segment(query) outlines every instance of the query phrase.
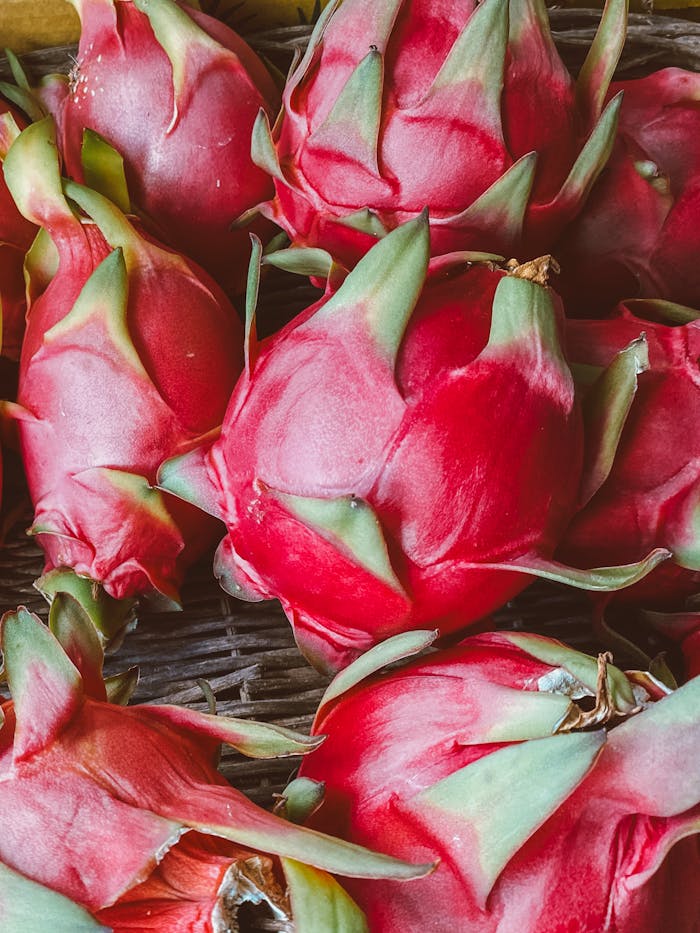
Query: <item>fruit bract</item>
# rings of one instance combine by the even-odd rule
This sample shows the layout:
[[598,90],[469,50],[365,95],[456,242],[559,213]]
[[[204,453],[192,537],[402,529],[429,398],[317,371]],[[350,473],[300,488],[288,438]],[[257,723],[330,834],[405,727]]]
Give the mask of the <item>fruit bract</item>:
[[66,181],[66,195],[88,215],[74,213],[63,192],[49,118],[29,126],[13,145],[5,161],[5,176],[21,211],[43,227],[27,261],[31,302],[20,368],[18,403],[6,407],[17,422],[26,474],[35,510],[33,530],[46,555],[46,569],[66,567],[103,585],[110,595],[119,599],[157,590],[175,598],[184,567],[210,543],[213,528],[195,510],[150,488],[163,458],[189,447],[219,423],[242,362],[240,324],[233,308],[215,283],[193,263],[145,238],[109,200],[82,186]]
[[162,467],[158,483],[224,518],[229,532],[219,548],[215,570],[224,589],[245,599],[280,598],[302,651],[319,668],[336,669],[388,634],[431,623],[447,635],[482,617],[527,585],[529,572],[605,588],[606,572],[584,578],[547,562],[575,506],[581,470],[581,425],[571,375],[559,345],[560,312],[554,294],[527,276],[543,275],[546,261],[505,271],[467,263],[449,275],[450,260],[436,260],[428,272],[429,229],[424,215],[387,235],[368,253],[333,294],[327,294],[276,335],[257,346],[249,330],[247,365],[229,405],[219,440]]
[[[328,738],[304,761],[299,774],[325,784],[325,799],[309,823],[366,845],[383,846],[398,856],[441,859],[435,873],[410,885],[348,883],[348,888],[365,911],[372,933],[445,931],[445,906],[449,904],[449,929],[491,933],[520,930],[555,933],[567,930],[651,933],[671,927],[675,933],[694,933],[700,911],[700,679],[671,692],[642,671],[623,674],[603,656],[597,661],[546,637],[511,633],[477,635],[450,650],[418,659],[391,673],[376,674],[380,667],[428,644],[413,633],[396,637],[356,662],[330,685],[313,727]],[[286,793],[293,803],[295,784]]]
[[[207,879],[207,868],[216,869],[216,856],[226,855],[230,864],[239,856],[243,877],[246,858],[276,856],[282,872],[309,872],[298,886],[310,896],[316,867],[321,896],[336,883],[322,874],[326,870],[372,877],[414,878],[432,867],[411,865],[292,824],[258,807],[228,784],[215,768],[221,741],[255,758],[305,754],[320,741],[280,727],[213,715],[167,705],[124,707],[108,701],[99,642],[89,620],[71,597],[59,596],[51,608],[51,631],[24,608],[2,617],[1,643],[12,701],[3,706],[4,720],[0,728],[0,812],[3,824],[0,865],[65,897],[94,914],[118,904],[134,904],[144,883],[164,894],[181,869],[200,883],[186,892],[191,900],[213,901],[209,915],[200,910],[201,926],[181,928],[214,932],[213,911],[218,899],[217,873]],[[235,910],[253,890],[254,879],[250,876],[248,890],[230,891],[229,905],[218,904],[225,917],[235,918]],[[141,930],[176,928],[149,925],[149,904],[144,903]],[[268,881],[274,898],[277,888],[261,872],[260,899]],[[208,837],[231,841],[232,847],[207,844]],[[4,918],[8,894],[4,884],[0,899]],[[178,900],[166,894],[175,909]],[[292,903],[295,884],[290,882]]]
[[554,251],[562,266],[560,285],[568,314],[593,318],[610,312],[619,300],[638,297],[668,300],[699,308],[700,304],[700,278],[697,273],[697,256],[700,249],[697,220],[700,203],[700,155],[696,141],[700,132],[700,75],[672,67],[642,78],[612,85],[610,95],[623,93],[617,140],[608,164],[593,189],[583,210]]
[[225,286],[244,284],[249,250],[248,233],[230,228],[239,215],[271,193],[271,181],[250,159],[251,129],[260,107],[272,114],[277,106],[277,91],[263,64],[243,40],[221,22],[174,0],[71,0],[81,17],[81,37],[70,89],[55,115],[61,129],[59,140],[69,176],[88,184],[82,158],[84,129],[96,131],[123,155],[131,198],[158,237],[199,262]]
[[685,599],[700,590],[700,395],[698,359],[700,355],[700,314],[692,309],[658,301],[633,300],[619,305],[611,319],[566,321],[566,348],[572,364],[583,364],[589,373],[597,373],[632,343],[643,341],[646,371],[638,376],[638,386],[621,429],[616,454],[604,483],[573,519],[557,554],[581,567],[597,563],[634,561],[651,547],[665,546],[673,556],[639,583],[616,594],[615,599],[656,609],[682,608]]
[[[0,319],[2,327],[0,345],[2,356],[15,360],[19,358],[25,323],[26,304],[23,271],[24,257],[37,232],[36,227],[19,212],[4,180],[0,174]],[[7,152],[25,123],[15,109],[0,99],[0,156]]]
[[603,100],[624,40],[626,20],[625,0],[609,0],[601,28],[575,85],[554,47],[544,4],[538,0],[486,0],[482,3],[436,3],[431,0],[346,0],[326,6],[304,57],[285,85],[283,114],[271,136],[264,114],[258,118],[253,139],[253,157],[275,179],[276,197],[260,209],[285,229],[296,244],[324,247],[349,268],[386,232],[430,207],[432,254],[468,249],[484,249],[528,259],[551,251],[552,240],[579,210],[611,150],[619,99],[603,110]]

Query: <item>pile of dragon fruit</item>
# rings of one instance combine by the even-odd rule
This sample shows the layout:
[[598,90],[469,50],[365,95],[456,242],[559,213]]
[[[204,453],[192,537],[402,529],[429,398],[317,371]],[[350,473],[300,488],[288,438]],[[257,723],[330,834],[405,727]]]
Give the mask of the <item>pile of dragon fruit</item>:
[[[2,83],[0,219],[4,442],[20,451],[46,568],[36,585],[49,602],[48,625],[24,608],[7,607],[0,628],[6,698],[0,718],[0,929],[5,933],[286,931],[290,933],[699,933],[700,904],[700,75],[672,68],[616,83],[613,78],[625,39],[626,1],[609,0],[583,66],[575,80],[558,57],[542,0],[330,0],[286,79],[226,26],[184,0],[73,0],[83,29],[73,70],[32,83],[12,56],[16,84]],[[164,705],[129,705],[138,673],[103,676],[104,651],[126,637],[142,598],[178,602],[183,576],[217,544],[212,571],[225,591],[244,600],[279,599],[306,659],[332,678],[308,735],[273,725]],[[493,631],[491,615],[539,577],[587,590],[592,628],[610,649],[594,658],[543,635]],[[216,771],[222,742],[254,758],[303,755],[301,767],[272,811],[253,804]],[[319,298],[276,331],[257,311],[258,298],[281,269],[290,292],[311,278]],[[645,657],[648,631],[662,632],[676,661]],[[640,661],[636,670],[613,663],[626,644]]]

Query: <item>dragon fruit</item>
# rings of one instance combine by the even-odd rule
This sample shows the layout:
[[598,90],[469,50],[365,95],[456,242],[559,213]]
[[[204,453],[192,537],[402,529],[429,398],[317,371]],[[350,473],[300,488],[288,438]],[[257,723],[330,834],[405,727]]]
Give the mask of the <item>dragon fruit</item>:
[[384,636],[429,623],[448,635],[481,618],[523,588],[533,572],[597,589],[631,581],[643,566],[581,574],[548,561],[576,505],[581,467],[581,425],[571,375],[558,344],[560,313],[555,295],[529,277],[544,277],[547,261],[516,267],[511,273],[451,257],[434,260],[429,273],[429,223],[424,215],[389,233],[366,255],[334,293],[328,293],[276,335],[257,346],[252,331],[252,289],[249,297],[247,366],[230,401],[220,438],[162,466],[158,484],[224,519],[229,530],[217,553],[215,571],[226,591],[246,599],[280,598],[301,649],[318,668],[335,671]]
[[[0,176],[0,307],[2,327],[0,345],[3,356],[15,360],[19,358],[23,334],[26,306],[23,271],[24,258],[37,232],[36,227],[21,215],[15,204],[4,180]],[[18,112],[0,99],[0,156],[8,150],[25,124]]]
[[191,508],[150,488],[159,464],[165,457],[187,449],[219,424],[242,362],[240,321],[221,290],[195,264],[143,237],[110,200],[73,182],[65,182],[66,195],[88,215],[77,216],[64,196],[50,118],[29,126],[16,140],[5,161],[5,178],[22,212],[43,227],[27,259],[30,305],[21,363],[17,403],[4,406],[17,424],[35,516],[32,531],[46,554],[46,569],[67,568],[104,586],[108,595],[120,600],[156,590],[175,599],[183,568],[210,544],[216,525]]
[[697,143],[700,126],[700,75],[671,67],[643,78],[612,85],[610,95],[624,92],[616,144],[606,169],[597,182],[583,210],[555,250],[562,267],[560,286],[569,315],[594,317],[609,313],[621,299],[644,297],[668,300],[695,307],[700,307],[700,278],[697,273],[697,257],[700,246],[696,220],[700,206],[700,154]]
[[579,210],[611,150],[619,99],[601,107],[626,34],[626,0],[609,0],[600,29],[576,85],[554,49],[543,0],[489,0],[448,4],[431,0],[346,0],[329,4],[318,23],[307,52],[286,85],[282,118],[271,136],[264,113],[259,116],[253,135],[253,158],[275,178],[276,197],[258,208],[285,229],[296,244],[323,247],[350,268],[384,233],[430,207],[433,254],[477,248],[531,259],[551,250],[554,239]]
[[[546,637],[511,633],[477,635],[448,651],[414,660],[393,673],[376,673],[381,666],[426,646],[433,633],[411,633],[396,637],[359,660],[334,680],[319,708],[313,731],[327,735],[324,744],[301,762],[301,778],[325,782],[325,800],[308,823],[365,845],[380,846],[398,856],[441,860],[435,873],[411,885],[346,883],[349,890],[366,913],[372,933],[445,931],[445,907],[449,904],[449,928],[484,933],[499,931],[615,931],[619,933],[695,933],[700,909],[700,678],[671,692],[650,675],[638,671],[624,674],[603,655],[597,661]],[[297,788],[291,784],[286,795],[293,802]]]
[[276,110],[278,93],[262,62],[240,37],[219,21],[174,0],[71,0],[81,19],[81,39],[70,86],[55,115],[61,129],[59,141],[69,176],[88,184],[82,161],[83,134],[86,127],[98,133],[123,155],[130,194],[150,228],[161,239],[198,261],[225,286],[236,287],[244,282],[250,243],[246,231],[230,229],[233,222],[256,202],[270,195],[272,182],[250,159],[251,130],[260,107],[269,114]]
[[570,320],[566,326],[567,351],[572,364],[583,364],[593,376],[612,361],[620,351],[636,341],[645,357],[635,396],[620,428],[619,444],[608,475],[596,493],[575,516],[564,537],[558,555],[583,567],[600,561],[616,563],[636,560],[651,547],[664,546],[673,556],[638,584],[615,595],[616,600],[660,610],[683,608],[684,600],[700,591],[700,540],[697,517],[700,500],[700,390],[698,386],[698,358],[700,354],[700,312],[666,302],[638,299],[620,304],[610,320]]
[[[321,742],[277,726],[206,714],[178,707],[141,705],[128,709],[110,702],[102,675],[102,652],[92,625],[73,598],[62,595],[51,605],[50,630],[24,608],[3,616],[1,643],[12,701],[4,705],[0,745],[2,837],[0,841],[0,865],[7,871],[51,890],[93,914],[109,909],[117,930],[130,928],[116,921],[120,904],[131,917],[145,887],[177,911],[177,896],[168,891],[184,874],[198,883],[179,895],[199,903],[201,925],[180,928],[214,932],[216,911],[233,922],[237,908],[247,900],[283,899],[279,878],[288,883],[293,910],[297,893],[301,911],[315,892],[330,901],[335,884],[324,871],[365,877],[409,879],[423,875],[432,865],[411,865],[295,825],[259,808],[228,784],[216,770],[219,744],[225,742],[247,755],[260,758],[308,753]],[[156,926],[146,897],[138,930],[172,930],[165,921]],[[223,880],[215,862],[225,857],[231,870]],[[358,911],[338,892],[335,901],[352,914]],[[233,843],[222,847],[207,843],[209,836]],[[8,893],[3,887],[0,904],[4,918]],[[32,915],[32,900],[23,906]],[[209,915],[202,908],[209,897]]]

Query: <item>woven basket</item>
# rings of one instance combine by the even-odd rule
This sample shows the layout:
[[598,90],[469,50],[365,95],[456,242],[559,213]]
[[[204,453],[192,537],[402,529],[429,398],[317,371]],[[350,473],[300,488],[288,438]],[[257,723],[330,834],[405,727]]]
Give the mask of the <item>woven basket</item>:
[[[108,674],[136,664],[142,670],[135,701],[175,702],[205,711],[208,705],[198,680],[206,680],[214,691],[220,713],[269,721],[307,730],[327,681],[309,667],[296,648],[290,626],[276,603],[244,604],[224,594],[212,577],[210,557],[189,572],[183,591],[183,612],[155,612],[144,606],[139,612],[137,628],[129,634],[116,656],[108,659]],[[13,513],[0,554],[0,611],[22,604],[45,616],[46,606],[31,584],[42,571],[42,552],[23,534],[32,517],[18,462],[10,456],[6,471],[5,510]],[[594,652],[598,648],[590,632],[585,597],[565,587],[536,583],[495,615],[497,628],[537,631],[566,640],[575,647]],[[670,64],[700,70],[700,24],[654,15],[631,15],[628,41],[619,69],[619,76],[639,75]],[[294,760],[255,762],[233,753],[224,753],[221,770],[238,788],[263,805],[271,805],[273,793],[281,791],[295,768]],[[575,72],[583,60],[600,15],[596,10],[551,10],[554,35],[565,62]],[[275,272],[264,279],[261,292],[262,316],[285,318],[314,299],[314,290]],[[309,26],[299,26],[249,35],[248,40],[260,52],[276,59],[288,57],[308,42]],[[64,47],[29,53],[21,60],[32,76],[70,69],[75,48]],[[11,77],[6,60],[0,60],[0,77]],[[661,646],[653,641],[645,649],[652,654]]]

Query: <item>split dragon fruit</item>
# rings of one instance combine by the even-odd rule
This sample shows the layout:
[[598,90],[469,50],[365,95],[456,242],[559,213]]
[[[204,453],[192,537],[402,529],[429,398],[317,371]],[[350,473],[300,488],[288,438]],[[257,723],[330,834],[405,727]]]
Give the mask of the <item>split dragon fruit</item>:
[[239,215],[272,193],[271,182],[250,158],[251,129],[260,107],[270,114],[276,111],[278,93],[262,62],[241,38],[220,22],[175,0],[71,0],[82,20],[80,44],[69,87],[55,115],[60,128],[59,142],[69,176],[86,183],[82,157],[84,129],[96,131],[122,154],[132,201],[143,213],[145,222],[159,238],[192,257],[226,286],[244,284],[249,248],[248,232],[230,228]]
[[579,210],[610,152],[620,99],[602,105],[624,41],[626,26],[626,0],[609,0],[600,29],[576,84],[560,59],[550,34],[546,8],[541,0],[491,0],[448,3],[429,0],[346,0],[329,4],[318,23],[306,53],[285,86],[283,114],[271,136],[265,115],[259,115],[253,138],[253,158],[274,177],[276,196],[259,209],[283,227],[296,244],[324,247],[349,268],[387,231],[430,207],[432,254],[480,248],[530,259],[550,251],[554,238]]
[[216,284],[195,264],[143,237],[111,201],[74,182],[66,182],[64,195],[50,117],[27,128],[14,143],[5,161],[5,178],[22,212],[43,228],[27,259],[30,306],[21,362],[17,404],[5,406],[17,424],[27,479],[36,511],[32,530],[46,554],[46,569],[69,568],[103,586],[111,596],[121,599],[156,590],[174,598],[185,566],[210,544],[213,525],[194,509],[151,488],[158,465],[166,457],[189,448],[219,424],[242,361],[240,324],[232,307]]
[[579,217],[571,226],[555,250],[562,267],[561,288],[568,314],[595,318],[611,311],[619,300],[638,297],[664,299],[700,308],[700,278],[697,271],[697,258],[700,251],[697,218],[700,207],[700,154],[697,143],[700,132],[700,74],[669,67],[643,78],[612,85],[610,95],[623,92],[617,141],[609,162]]
[[[426,646],[432,633],[413,633],[392,639],[345,670],[329,688],[316,717],[314,732],[327,735],[324,744],[303,761],[299,775],[325,784],[325,800],[308,823],[368,846],[382,847],[399,857],[441,860],[434,874],[403,887],[389,882],[346,885],[366,913],[371,933],[443,933],[448,928],[472,933],[592,931],[696,933],[700,907],[700,678],[672,692],[644,672],[620,672],[604,655],[597,661],[546,637],[507,633],[474,636],[451,650],[418,659],[391,673],[377,674],[379,667]],[[286,793],[291,805],[297,789],[293,783]]]
[[506,271],[448,258],[434,261],[429,272],[429,225],[424,215],[387,235],[363,258],[335,293],[324,296],[276,335],[257,346],[249,320],[247,363],[228,408],[219,439],[165,465],[158,476],[160,485],[224,519],[229,532],[218,549],[215,571],[226,591],[246,599],[280,598],[302,650],[318,668],[335,670],[387,635],[431,623],[447,635],[481,618],[525,587],[532,572],[595,588],[626,584],[642,572],[642,565],[581,575],[548,561],[576,506],[581,472],[581,426],[571,374],[559,345],[560,309],[553,292],[530,278],[543,277],[546,261]]
[[246,901],[269,903],[283,921],[298,909],[301,930],[312,897],[318,897],[341,929],[339,918],[357,924],[361,914],[326,871],[372,878],[416,878],[433,867],[403,862],[292,824],[258,807],[227,783],[216,769],[220,743],[225,743],[254,758],[306,754],[321,741],[280,727],[164,705],[126,708],[110,701],[102,672],[102,651],[91,623],[70,596],[60,595],[51,607],[50,630],[23,608],[2,617],[0,640],[12,700],[3,705],[0,721],[0,812],[3,828],[0,840],[0,916],[20,918],[13,930],[37,929],[35,891],[50,899],[50,921],[63,920],[70,933],[84,928],[67,926],[70,918],[93,914],[117,933],[128,930],[151,931],[196,930],[200,933],[234,929],[238,910]]

